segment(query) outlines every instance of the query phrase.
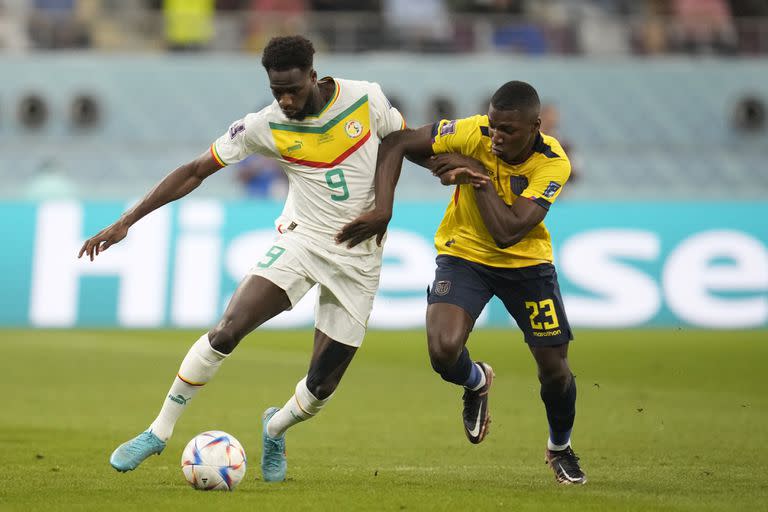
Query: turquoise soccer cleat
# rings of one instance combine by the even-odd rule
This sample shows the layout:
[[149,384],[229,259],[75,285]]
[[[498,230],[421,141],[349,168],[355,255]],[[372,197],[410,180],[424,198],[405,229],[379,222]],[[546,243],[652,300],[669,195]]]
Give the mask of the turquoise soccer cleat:
[[285,436],[284,434],[277,438],[270,437],[267,432],[267,425],[272,416],[280,409],[272,406],[264,412],[263,419],[263,449],[261,463],[262,474],[264,482],[280,482],[286,479],[287,463],[285,453]]
[[162,441],[154,434],[148,430],[140,434],[134,438],[120,445],[112,454],[110,458],[110,463],[118,472],[125,472],[133,470],[152,454],[160,454],[166,446],[166,442]]

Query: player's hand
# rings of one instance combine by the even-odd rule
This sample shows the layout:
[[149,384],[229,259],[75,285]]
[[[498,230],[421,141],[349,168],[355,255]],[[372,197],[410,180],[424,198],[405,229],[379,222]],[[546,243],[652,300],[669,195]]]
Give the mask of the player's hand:
[[445,153],[430,157],[429,162],[429,166],[435,176],[439,176],[448,171],[459,168],[466,168],[470,169],[478,174],[487,175],[487,170],[481,162],[471,157],[456,153]]
[[490,182],[487,171],[481,162],[473,158],[455,153],[447,153],[434,156],[430,158],[430,165],[433,175],[440,178],[442,185],[450,185],[471,184],[476,187],[478,187]]
[[361,215],[343,227],[336,236],[336,242],[339,244],[346,242],[349,248],[353,247],[375,235],[376,237],[376,243],[380,246],[387,229],[388,224],[391,218],[391,213],[381,212],[376,210],[372,210]]
[[111,246],[119,242],[125,238],[128,232],[129,226],[122,221],[118,221],[102,230],[94,236],[89,239],[84,243],[79,252],[78,258],[81,258],[84,254],[88,255],[91,261],[102,252],[106,250]]
[[477,188],[490,182],[490,178],[485,173],[479,173],[473,169],[465,167],[460,167],[447,170],[435,175],[439,177],[442,184],[448,186],[453,185],[470,184],[474,187]]

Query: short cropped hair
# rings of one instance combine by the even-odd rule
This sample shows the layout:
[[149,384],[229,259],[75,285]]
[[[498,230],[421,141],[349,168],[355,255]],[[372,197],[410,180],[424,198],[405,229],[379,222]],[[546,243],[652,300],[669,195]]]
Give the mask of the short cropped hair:
[[262,59],[262,63],[267,71],[271,70],[284,71],[295,68],[303,70],[307,70],[311,68],[313,64],[313,55],[315,51],[314,47],[311,41],[300,35],[293,36],[273,37],[268,43],[263,52]]
[[526,82],[518,81],[510,81],[501,86],[494,94],[491,99],[491,105],[497,110],[523,110],[534,109],[537,113],[540,108],[540,100],[535,88]]

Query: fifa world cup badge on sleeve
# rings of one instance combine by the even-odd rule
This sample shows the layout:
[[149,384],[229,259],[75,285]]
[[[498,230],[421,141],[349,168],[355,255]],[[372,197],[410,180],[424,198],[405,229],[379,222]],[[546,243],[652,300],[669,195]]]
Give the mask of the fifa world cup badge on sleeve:
[[234,123],[230,126],[229,133],[230,140],[233,140],[237,135],[245,130],[245,122],[241,120]]
[[557,191],[558,191],[561,186],[560,184],[554,181],[550,181],[549,185],[547,187],[543,193],[543,196],[547,198],[552,198]]
[[440,136],[444,136],[455,133],[456,124],[456,120],[452,120],[447,122],[440,127]]

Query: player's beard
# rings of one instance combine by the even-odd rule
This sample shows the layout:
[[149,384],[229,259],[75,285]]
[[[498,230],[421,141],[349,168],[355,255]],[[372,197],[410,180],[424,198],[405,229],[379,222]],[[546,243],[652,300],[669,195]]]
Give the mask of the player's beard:
[[302,109],[295,113],[290,115],[284,113],[288,119],[298,121],[303,121],[306,117],[308,115],[307,110],[307,105],[305,105]]

